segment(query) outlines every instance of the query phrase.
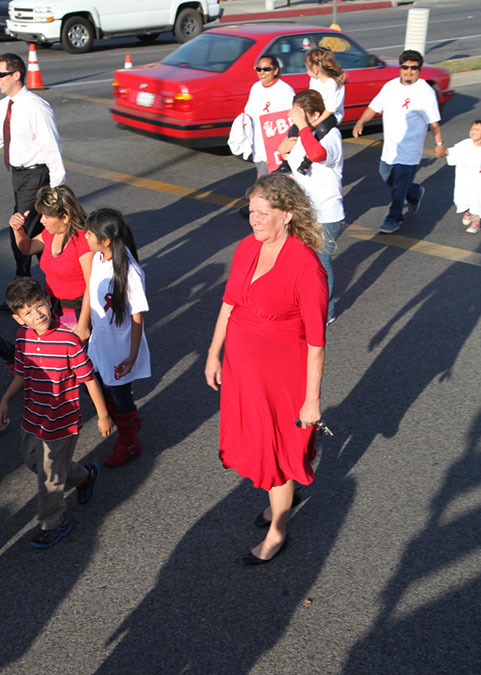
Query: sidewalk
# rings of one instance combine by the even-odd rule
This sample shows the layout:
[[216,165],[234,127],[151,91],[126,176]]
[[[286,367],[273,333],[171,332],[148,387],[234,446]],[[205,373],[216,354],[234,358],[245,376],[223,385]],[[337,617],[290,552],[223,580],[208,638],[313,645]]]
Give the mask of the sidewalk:
[[[289,5],[289,0],[274,0],[277,8],[273,10],[265,10],[265,0],[225,0],[221,3],[225,13],[219,21],[224,22],[236,22],[277,18],[281,20],[292,17],[319,15],[327,15],[328,22],[333,13],[333,3],[315,0],[291,0]],[[415,0],[337,0],[337,14],[349,11],[356,11],[372,9],[380,9],[394,7],[400,5],[413,5]]]

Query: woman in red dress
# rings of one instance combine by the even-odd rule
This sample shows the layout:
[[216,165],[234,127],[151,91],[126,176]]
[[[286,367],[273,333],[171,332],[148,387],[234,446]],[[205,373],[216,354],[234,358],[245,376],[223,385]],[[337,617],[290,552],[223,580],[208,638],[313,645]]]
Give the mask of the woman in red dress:
[[[205,368],[206,381],[215,391],[222,382],[221,403],[220,457],[224,465],[251,479],[255,486],[268,491],[270,505],[257,520],[270,525],[266,537],[244,559],[245,564],[261,564],[269,561],[287,545],[286,526],[294,494],[294,481],[307,485],[315,478],[310,463],[315,458],[315,423],[320,420],[320,387],[324,362],[325,329],[327,314],[328,294],[326,274],[315,251],[323,249],[322,237],[308,198],[300,186],[284,174],[270,174],[260,178],[249,191],[251,235],[240,242],[234,254],[230,273]],[[224,356],[221,367],[220,354],[224,345]],[[299,429],[295,423],[298,418],[302,421]]]

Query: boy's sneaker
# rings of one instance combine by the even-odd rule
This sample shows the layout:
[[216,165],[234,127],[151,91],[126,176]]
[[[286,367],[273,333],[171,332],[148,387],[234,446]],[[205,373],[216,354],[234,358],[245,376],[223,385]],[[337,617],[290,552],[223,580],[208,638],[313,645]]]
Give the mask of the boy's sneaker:
[[420,193],[419,198],[417,202],[413,204],[412,203],[408,203],[408,211],[410,215],[414,215],[418,212],[423,198],[425,193],[425,188],[422,186],[420,186]]
[[462,219],[462,223],[465,227],[466,226],[470,225],[472,219],[472,215],[468,209],[464,214]]
[[31,545],[36,548],[47,548],[54,545],[62,538],[69,534],[72,528],[68,521],[64,519],[57,529],[45,530],[40,529],[34,536],[31,541]]
[[97,463],[92,463],[85,466],[85,467],[89,472],[89,476],[85,483],[77,487],[77,500],[79,504],[84,505],[88,503],[94,494],[95,484],[98,478],[99,474],[99,467]]
[[476,215],[472,215],[471,218],[471,225],[467,228],[466,232],[471,233],[478,233],[481,227],[480,221],[480,217]]

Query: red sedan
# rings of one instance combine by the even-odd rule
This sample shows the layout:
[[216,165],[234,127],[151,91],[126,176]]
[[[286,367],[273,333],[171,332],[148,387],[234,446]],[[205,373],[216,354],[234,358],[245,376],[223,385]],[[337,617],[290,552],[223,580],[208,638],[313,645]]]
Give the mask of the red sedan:
[[[304,55],[311,47],[322,46],[331,48],[340,64],[346,71],[345,115],[342,126],[352,126],[385,82],[399,76],[398,60],[381,58],[371,54],[346,33],[326,28],[295,24],[252,23],[229,25],[209,30],[178,48],[160,61],[131,69],[114,72],[113,87],[115,102],[110,109],[113,119],[122,124],[157,134],[164,138],[192,147],[221,145],[225,143],[233,120],[243,109],[247,101],[250,89],[257,78],[254,66],[262,54],[271,53],[277,56],[282,66],[282,78],[297,91],[308,87],[309,80],[304,63]],[[439,67],[424,65],[420,75],[435,88],[441,106],[452,96],[449,72]]]

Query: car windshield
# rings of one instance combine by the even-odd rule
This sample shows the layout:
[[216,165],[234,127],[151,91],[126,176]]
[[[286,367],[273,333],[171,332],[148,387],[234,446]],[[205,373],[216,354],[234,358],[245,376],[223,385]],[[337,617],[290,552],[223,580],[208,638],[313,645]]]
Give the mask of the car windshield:
[[254,40],[244,37],[219,34],[206,32],[193,40],[186,43],[177,49],[162,60],[163,64],[198,70],[221,73],[226,71],[243,53],[252,46]]

